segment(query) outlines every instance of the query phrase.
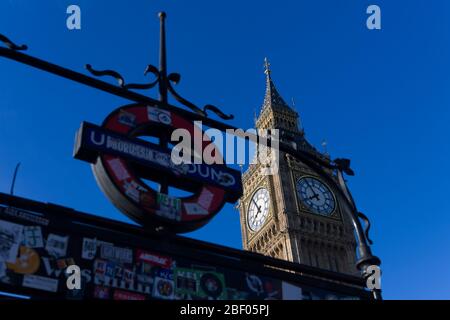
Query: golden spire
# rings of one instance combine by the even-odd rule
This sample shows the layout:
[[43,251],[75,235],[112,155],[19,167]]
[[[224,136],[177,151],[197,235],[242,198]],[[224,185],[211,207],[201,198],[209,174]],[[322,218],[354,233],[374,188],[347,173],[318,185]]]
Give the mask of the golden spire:
[[264,60],[264,73],[270,78],[271,71],[270,68],[270,62],[269,62],[267,57],[265,57]]

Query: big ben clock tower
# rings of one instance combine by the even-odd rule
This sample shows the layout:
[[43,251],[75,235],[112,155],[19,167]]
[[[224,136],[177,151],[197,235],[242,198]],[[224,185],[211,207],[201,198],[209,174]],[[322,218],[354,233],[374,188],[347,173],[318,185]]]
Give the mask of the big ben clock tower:
[[[244,249],[277,258],[343,273],[357,274],[355,249],[356,247],[352,224],[343,210],[348,210],[343,204],[336,191],[329,185],[312,169],[293,156],[280,151],[278,172],[272,175],[264,175],[261,164],[252,164],[243,175],[244,192],[238,204],[240,215],[242,235]],[[281,139],[286,141],[322,160],[330,162],[328,156],[318,151],[306,140],[304,132],[299,126],[299,116],[295,110],[288,106],[277,90],[272,80],[269,63],[265,60],[266,91],[262,108],[256,122],[257,129],[279,129]],[[333,170],[324,169],[332,179],[337,179]]]

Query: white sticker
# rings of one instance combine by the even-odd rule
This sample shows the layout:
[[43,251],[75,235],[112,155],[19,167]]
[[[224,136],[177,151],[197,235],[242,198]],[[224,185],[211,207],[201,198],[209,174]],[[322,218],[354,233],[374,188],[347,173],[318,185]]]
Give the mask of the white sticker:
[[125,194],[129,196],[131,198],[136,202],[139,203],[140,201],[140,191],[132,184],[128,182],[124,182]]
[[130,265],[133,261],[133,253],[131,249],[125,248],[115,247],[111,245],[104,245],[102,246],[101,247],[101,258],[108,260],[112,260],[117,261],[124,263],[130,263]]
[[37,226],[25,226],[23,231],[24,241],[25,246],[31,248],[42,248],[44,245],[43,237],[42,234],[41,227]]
[[157,122],[168,125],[171,125],[172,121],[171,117],[171,113],[169,111],[158,108],[152,107],[148,107],[147,112],[148,110],[148,118],[150,121]]
[[208,215],[208,211],[196,203],[185,203],[184,205],[186,212],[187,215]]
[[5,262],[15,263],[19,248],[22,238],[23,227],[24,226],[0,220],[0,261],[7,261]]
[[201,206],[205,209],[208,210],[214,197],[214,194],[208,190],[204,188],[199,198],[198,203]]
[[90,260],[94,259],[95,256],[97,251],[97,239],[83,238],[82,251],[82,258],[85,259]]
[[29,275],[24,275],[23,280],[23,286],[26,287],[42,290],[53,292],[57,292],[58,286],[58,281],[59,280],[41,276]]
[[49,234],[47,240],[46,246],[45,248],[48,253],[53,256],[57,258],[65,256],[67,251],[69,237],[67,236],[64,237],[53,234]]

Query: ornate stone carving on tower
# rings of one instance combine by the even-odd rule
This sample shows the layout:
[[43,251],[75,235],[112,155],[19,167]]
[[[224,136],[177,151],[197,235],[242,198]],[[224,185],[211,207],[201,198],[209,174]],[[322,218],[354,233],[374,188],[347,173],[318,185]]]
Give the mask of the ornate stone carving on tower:
[[[272,175],[263,175],[260,164],[251,165],[243,175],[244,193],[238,204],[240,215],[243,244],[244,249],[277,258],[343,273],[358,274],[355,265],[356,257],[355,250],[356,246],[351,223],[342,210],[348,210],[332,188],[320,179],[318,174],[313,170],[291,155],[280,152],[279,173]],[[298,113],[288,106],[277,90],[272,80],[269,62],[265,59],[266,91],[262,108],[256,122],[257,129],[280,129],[280,139],[306,151],[323,160],[329,161],[329,156],[318,151],[306,140],[304,132],[300,125]],[[337,180],[335,173],[327,168],[327,172],[332,178]]]

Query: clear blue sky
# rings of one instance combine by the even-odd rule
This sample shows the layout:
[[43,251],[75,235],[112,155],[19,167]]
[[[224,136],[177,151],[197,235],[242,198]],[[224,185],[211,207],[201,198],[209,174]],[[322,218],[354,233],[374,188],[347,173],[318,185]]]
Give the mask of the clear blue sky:
[[[31,54],[80,71],[87,62],[99,68],[112,68],[120,71],[129,82],[145,82],[142,72],[147,63],[157,64],[158,30],[157,12],[164,9],[168,14],[169,71],[182,73],[182,80],[177,91],[199,104],[213,103],[237,115],[232,124],[245,128],[252,126],[253,112],[262,105],[265,86],[262,64],[266,55],[271,61],[273,79],[287,102],[294,96],[308,139],[317,146],[326,137],[332,157],[350,157],[357,176],[350,178],[350,186],[360,209],[373,220],[374,252],[382,258],[384,297],[390,299],[450,298],[450,200],[449,146],[450,98],[450,2],[446,0],[384,1],[323,0],[303,1],[178,1],[168,0],[126,1],[86,0],[2,0],[0,4],[0,32],[19,43],[27,43]],[[56,203],[128,222],[106,199],[97,186],[88,165],[72,158],[74,135],[83,119],[98,124],[111,111],[127,101],[0,58],[0,191],[7,192],[16,162],[23,162],[16,188],[17,195]],[[231,206],[227,206],[212,222],[190,236],[240,249],[241,242],[238,212]],[[66,7],[77,3],[82,9],[82,31],[68,31],[65,25]],[[378,4],[382,10],[382,31],[370,31],[365,27],[366,9],[369,4]]]

